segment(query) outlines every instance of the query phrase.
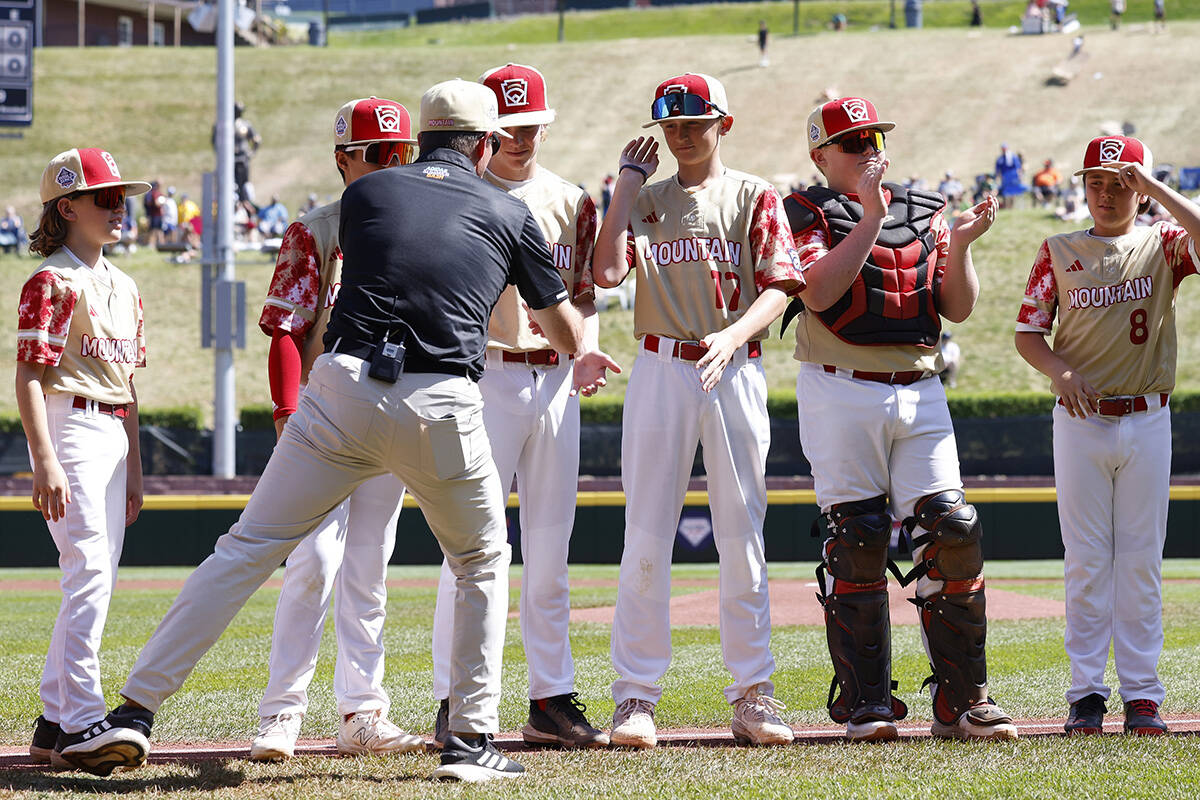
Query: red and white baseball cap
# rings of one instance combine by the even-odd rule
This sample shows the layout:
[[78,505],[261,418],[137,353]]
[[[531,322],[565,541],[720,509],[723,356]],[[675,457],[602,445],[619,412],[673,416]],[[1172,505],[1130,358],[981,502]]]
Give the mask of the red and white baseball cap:
[[1153,158],[1150,148],[1136,138],[1121,136],[1101,136],[1090,141],[1086,149],[1082,169],[1077,170],[1073,175],[1080,176],[1094,170],[1116,172],[1123,166],[1131,164],[1140,164],[1148,171],[1153,168]]
[[544,75],[534,67],[509,63],[502,67],[491,69],[480,76],[479,82],[491,89],[497,98],[499,123],[502,127],[514,127],[530,125],[548,125],[556,120],[556,110],[549,108]]
[[893,122],[879,120],[875,106],[866,99],[854,97],[845,97],[828,102],[815,109],[808,117],[808,136],[810,149],[814,149],[847,132],[871,128],[886,132],[896,127]]
[[339,146],[387,141],[399,141],[416,145],[416,139],[412,137],[410,115],[406,108],[396,101],[372,97],[349,101],[337,113],[334,123],[335,145]]
[[40,188],[41,202],[45,203],[72,193],[116,186],[125,186],[127,195],[140,195],[150,190],[150,184],[144,181],[128,181],[122,179],[114,158],[105,150],[98,148],[77,148],[60,153],[51,160],[42,174]]
[[665,80],[657,87],[651,109],[651,120],[641,127],[648,128],[666,121],[711,119],[729,115],[730,110],[725,90],[720,81],[713,77],[697,73],[687,73]]

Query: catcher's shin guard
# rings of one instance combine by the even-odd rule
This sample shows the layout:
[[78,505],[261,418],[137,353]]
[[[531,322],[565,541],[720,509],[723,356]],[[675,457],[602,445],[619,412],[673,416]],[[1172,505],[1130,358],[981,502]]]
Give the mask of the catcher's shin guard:
[[[901,719],[908,713],[905,705],[891,694],[890,623],[886,583],[887,553],[892,524],[886,509],[886,496],[879,496],[868,500],[834,505],[825,516],[830,535],[822,546],[823,561],[816,571],[821,592],[818,597],[824,607],[828,644],[835,673],[827,705],[832,719],[840,724]],[[814,523],[814,535],[820,531]]]
[[916,503],[913,516],[903,522],[910,535],[919,528],[923,531],[911,539],[917,565],[904,579],[905,583],[921,579],[916,597],[911,601],[920,608],[920,619],[933,674],[925,683],[931,686],[934,716],[945,725],[953,725],[962,714],[987,701],[986,618],[981,541],[982,532],[975,507],[966,503],[962,490],[948,490],[923,497]]

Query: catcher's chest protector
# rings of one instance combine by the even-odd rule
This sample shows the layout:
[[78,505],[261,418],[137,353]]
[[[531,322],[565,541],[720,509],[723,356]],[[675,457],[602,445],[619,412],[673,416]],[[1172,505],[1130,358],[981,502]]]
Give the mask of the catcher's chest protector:
[[[931,219],[945,204],[941,194],[905,189],[897,184],[883,184],[891,193],[891,200],[882,229],[861,271],[844,295],[827,310],[814,313],[839,338],[856,345],[912,345],[932,347],[939,343],[940,319],[936,307],[933,283],[937,257]],[[861,204],[825,187],[814,187],[792,194],[785,201],[785,208],[794,236],[819,224],[829,233],[830,250],[841,242],[864,216]]]

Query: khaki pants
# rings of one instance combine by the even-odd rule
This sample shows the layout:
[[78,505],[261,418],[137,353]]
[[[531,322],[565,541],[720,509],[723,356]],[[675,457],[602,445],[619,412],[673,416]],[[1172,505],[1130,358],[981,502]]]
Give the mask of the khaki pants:
[[390,471],[405,484],[422,509],[456,578],[455,611],[451,664],[450,727],[454,732],[497,732],[501,661],[506,617],[510,555],[499,483],[482,420],[482,400],[475,382],[466,378],[432,374],[404,374],[395,385],[367,378],[365,361],[350,356],[325,354],[316,360],[308,385],[239,521],[217,541],[214,553],[194,571],[137,660],[121,694],[153,711],[178,689],[204,653],[212,646],[244,603],[304,538],[363,481]]

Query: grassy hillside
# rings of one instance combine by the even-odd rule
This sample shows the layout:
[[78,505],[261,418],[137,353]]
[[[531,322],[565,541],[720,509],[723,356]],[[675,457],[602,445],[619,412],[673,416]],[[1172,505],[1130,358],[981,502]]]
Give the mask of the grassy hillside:
[[[643,39],[512,48],[498,46],[380,47],[364,46],[237,51],[238,92],[265,141],[252,170],[260,194],[279,193],[293,210],[310,190],[329,197],[340,189],[330,155],[332,114],[349,97],[373,94],[400,99],[416,114],[420,93],[432,83],[454,75],[473,78],[486,68],[513,59],[537,65],[545,71],[559,116],[544,147],[543,164],[595,191],[627,139],[639,134],[654,84],[671,73],[691,69],[718,75],[728,87],[736,124],[722,151],[727,165],[770,178],[780,185],[812,175],[801,130],[816,97],[826,87],[874,97],[883,115],[899,124],[888,145],[895,180],[916,173],[932,178],[948,167],[966,176],[989,170],[1002,139],[1024,154],[1029,165],[1051,156],[1068,168],[1079,160],[1083,144],[1109,122],[1131,121],[1162,161],[1200,165],[1200,145],[1188,117],[1200,100],[1189,43],[1200,31],[1200,23],[1173,23],[1167,34],[1156,36],[1130,25],[1115,33],[1101,27],[1086,30],[1088,60],[1080,77],[1066,88],[1046,87],[1045,79],[1070,49],[1065,37],[1011,37],[997,30],[868,31],[773,40],[771,68],[757,69],[757,49],[742,36]],[[48,49],[37,53],[36,123],[21,140],[0,140],[0,203],[14,202],[31,225],[36,217],[38,176],[50,155],[79,143],[111,148],[128,177],[155,177],[196,195],[201,171],[211,168],[214,53],[203,49],[148,51],[144,49]],[[984,289],[979,310],[957,333],[968,359],[960,386],[967,390],[1043,387],[1011,349],[1011,322],[1030,262],[1042,237],[1061,228],[1038,212],[1004,213],[975,253]],[[147,405],[204,404],[211,398],[211,355],[198,348],[198,268],[167,266],[160,257],[142,254],[119,263],[138,279],[146,298],[152,364],[138,380]],[[266,401],[265,339],[252,330],[272,264],[259,256],[239,263],[239,277],[248,282],[250,349],[239,358],[239,404]],[[1190,282],[1181,291],[1180,384],[1200,389],[1192,297]],[[14,319],[18,288],[35,261],[0,257],[0,307]],[[633,355],[628,314],[607,316],[606,344],[628,365]],[[794,378],[786,345],[774,345],[767,355],[773,386],[786,387]],[[11,386],[13,341],[0,338],[0,386]],[[909,54],[903,68],[879,55],[884,48]],[[13,408],[11,389],[0,390],[0,410]]]

